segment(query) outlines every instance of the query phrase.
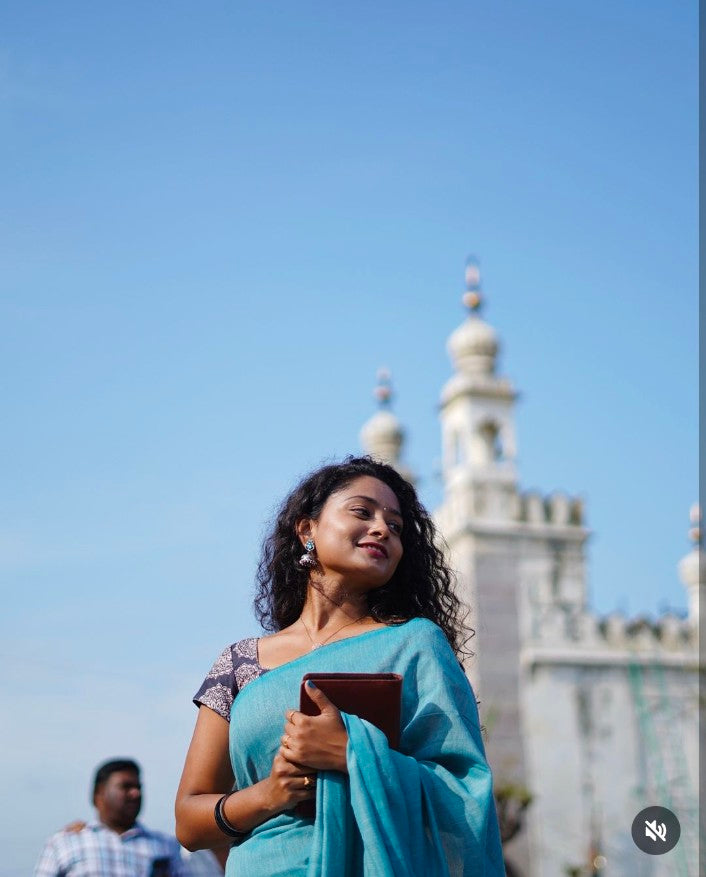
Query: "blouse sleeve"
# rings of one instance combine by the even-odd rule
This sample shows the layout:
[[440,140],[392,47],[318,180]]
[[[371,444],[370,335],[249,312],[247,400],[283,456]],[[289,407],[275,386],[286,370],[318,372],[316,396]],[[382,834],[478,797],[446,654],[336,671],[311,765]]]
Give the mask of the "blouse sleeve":
[[199,689],[192,699],[197,706],[207,706],[228,721],[230,721],[230,714],[233,702],[238,690],[235,675],[233,661],[232,646],[228,646],[223,650],[214,663]]
[[237,642],[225,648],[218,657],[193,699],[197,706],[205,705],[223,717],[226,721],[230,721],[231,708],[238,692],[249,682],[266,672],[258,663],[257,648],[258,638],[252,637]]

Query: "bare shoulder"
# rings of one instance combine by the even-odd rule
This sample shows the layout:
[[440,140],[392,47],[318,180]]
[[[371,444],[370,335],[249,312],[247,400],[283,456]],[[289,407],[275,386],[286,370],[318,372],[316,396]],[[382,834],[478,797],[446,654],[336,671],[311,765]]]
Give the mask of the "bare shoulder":
[[257,642],[257,658],[260,665],[265,668],[272,668],[288,662],[301,654],[305,645],[300,631],[296,629],[296,625],[291,625],[275,633],[260,637]]

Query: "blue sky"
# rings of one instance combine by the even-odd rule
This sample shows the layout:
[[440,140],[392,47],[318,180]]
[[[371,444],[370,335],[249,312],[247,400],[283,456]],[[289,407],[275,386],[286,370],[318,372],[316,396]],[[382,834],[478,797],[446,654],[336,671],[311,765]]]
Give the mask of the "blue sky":
[[298,476],[323,459],[358,450],[358,430],[374,409],[371,391],[379,365],[393,369],[396,412],[409,431],[405,459],[419,473],[421,495],[432,509],[440,501],[437,399],[450,370],[444,342],[465,315],[460,305],[466,255],[479,257],[487,303],[485,314],[502,338],[501,369],[522,392],[517,414],[521,486],[582,494],[588,503],[590,596],[598,612],[655,613],[687,604],[674,567],[687,550],[688,506],[696,499],[697,217],[697,5],[692,2],[499,2],[62,4],[30,2],[6,11],[0,42],[0,226],[4,490],[0,505],[0,569],[6,596],[2,627],[5,697],[15,705],[3,735],[14,813],[1,830],[14,840],[8,875],[26,873],[44,836],[67,818],[88,813],[85,792],[91,767],[104,756],[128,752],[145,762],[148,822],[169,828],[171,801],[191,723],[190,696],[222,645],[254,631],[248,605],[259,539],[273,507]]

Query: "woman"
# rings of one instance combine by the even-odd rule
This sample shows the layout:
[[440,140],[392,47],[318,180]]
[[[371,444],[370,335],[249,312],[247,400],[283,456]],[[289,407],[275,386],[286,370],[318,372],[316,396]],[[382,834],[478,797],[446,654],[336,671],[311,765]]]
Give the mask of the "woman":
[[[222,652],[195,698],[200,710],[176,800],[177,837],[189,850],[232,843],[225,874],[270,877],[276,875],[400,877],[450,875],[496,876],[504,874],[490,770],[485,760],[474,696],[456,657],[464,645],[459,604],[452,590],[452,578],[434,541],[434,527],[411,486],[392,468],[369,458],[349,458],[341,464],[325,466],[306,478],[283,503],[259,565],[256,610],[263,627],[274,634],[239,642]],[[308,690],[322,714],[310,718],[297,710],[302,675],[311,672],[396,672],[403,676],[400,750],[391,750],[383,733],[358,717],[339,712],[318,688]],[[297,803],[316,797],[316,819],[297,814]]]

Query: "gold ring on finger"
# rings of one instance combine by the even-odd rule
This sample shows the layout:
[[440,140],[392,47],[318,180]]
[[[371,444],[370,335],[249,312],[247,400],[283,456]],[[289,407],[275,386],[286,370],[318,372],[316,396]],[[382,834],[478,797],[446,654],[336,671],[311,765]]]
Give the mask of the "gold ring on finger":
[[312,784],[313,786],[313,781],[311,777],[309,776],[305,776],[304,779],[304,788],[309,788]]
[[284,738],[283,743],[283,744],[285,748],[289,748],[289,745],[290,735],[286,734]]

